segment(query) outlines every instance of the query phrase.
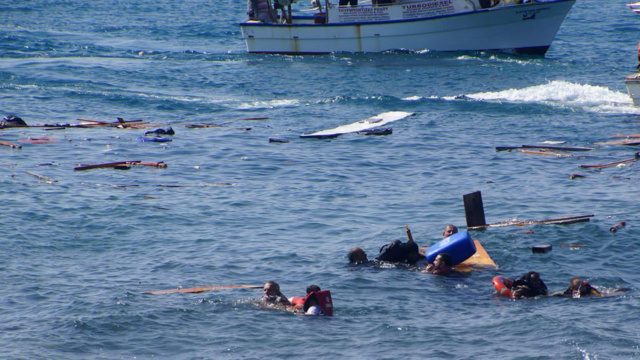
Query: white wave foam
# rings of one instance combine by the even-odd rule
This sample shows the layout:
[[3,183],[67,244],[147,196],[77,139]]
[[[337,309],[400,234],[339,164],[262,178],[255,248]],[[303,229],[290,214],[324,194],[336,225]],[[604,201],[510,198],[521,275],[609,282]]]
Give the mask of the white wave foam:
[[[495,92],[484,92],[465,95],[466,98],[479,101],[525,103],[539,103],[555,107],[570,108],[581,108],[586,111],[604,113],[640,114],[640,108],[634,107],[631,98],[625,93],[614,91],[602,86],[584,85],[563,81],[552,81],[546,84],[528,87],[521,89],[511,89]],[[457,97],[445,97],[446,100],[461,98]]]
[[238,109],[246,110],[263,109],[267,109],[285,107],[294,107],[299,105],[300,101],[296,99],[281,99],[283,100],[260,101],[256,101],[249,103],[244,103],[238,106]]

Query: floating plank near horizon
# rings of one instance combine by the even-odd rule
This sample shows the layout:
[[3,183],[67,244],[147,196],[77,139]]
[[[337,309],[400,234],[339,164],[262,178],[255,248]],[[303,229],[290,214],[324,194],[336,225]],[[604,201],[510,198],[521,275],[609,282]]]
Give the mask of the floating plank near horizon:
[[472,226],[467,229],[477,229],[493,227],[516,226],[524,226],[538,224],[557,224],[555,225],[570,224],[580,222],[587,222],[591,220],[589,219],[595,215],[591,214],[590,215],[586,215],[566,217],[551,219],[542,220],[526,221],[507,221],[500,223],[486,225]]
[[357,132],[370,129],[403,119],[409,116],[415,115],[415,113],[400,111],[392,111],[390,112],[385,112],[377,115],[354,123],[316,132],[309,134],[303,134],[299,136],[302,138],[329,138],[338,136],[344,134]]
[[6,141],[0,141],[0,145],[5,146],[7,146],[13,148],[23,148],[21,147],[23,146],[19,145]]
[[228,289],[243,288],[247,288],[254,289],[263,288],[263,285],[217,285],[215,286],[208,286],[188,288],[184,289],[182,288],[162,290],[157,290],[147,291],[146,293],[157,295],[163,294],[182,293],[199,293],[207,291],[224,290]]
[[129,168],[133,165],[140,166],[147,166],[161,168],[165,168],[168,166],[163,162],[153,162],[131,161],[121,161],[119,162],[115,162],[99,164],[77,164],[79,165],[73,169],[76,171],[80,171],[101,168]]
[[548,150],[571,151],[589,151],[594,150],[594,148],[586,147],[568,147],[548,145],[523,145],[519,146],[495,146],[496,151],[506,151],[522,149],[535,149]]
[[519,151],[527,154],[544,155],[552,155],[558,157],[571,157],[574,155],[570,154],[567,154],[554,152],[543,150],[541,151],[535,150],[519,149]]

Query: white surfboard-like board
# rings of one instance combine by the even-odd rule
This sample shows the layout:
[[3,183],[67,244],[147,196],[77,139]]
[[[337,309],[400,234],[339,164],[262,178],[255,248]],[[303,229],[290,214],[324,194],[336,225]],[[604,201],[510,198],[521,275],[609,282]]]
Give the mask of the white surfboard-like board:
[[389,112],[385,112],[369,118],[350,124],[337,127],[332,129],[324,130],[308,134],[303,134],[299,136],[302,138],[326,138],[333,137],[344,134],[367,130],[390,123],[396,121],[401,120],[409,116],[415,115],[415,113],[400,111],[393,111]]

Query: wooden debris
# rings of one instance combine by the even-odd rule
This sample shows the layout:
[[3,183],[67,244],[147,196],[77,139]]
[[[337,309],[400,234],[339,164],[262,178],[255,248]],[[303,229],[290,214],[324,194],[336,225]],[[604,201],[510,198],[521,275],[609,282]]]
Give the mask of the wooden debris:
[[260,289],[264,287],[260,285],[218,285],[214,286],[208,286],[189,288],[184,289],[182,288],[162,290],[148,291],[145,293],[157,295],[160,294],[185,293],[199,293],[207,291],[220,290],[240,288]]
[[248,118],[243,118],[237,120],[265,120],[270,118],[268,117],[246,117]]
[[20,145],[14,144],[10,142],[6,141],[0,141],[0,145],[5,146],[7,146],[13,148],[22,148],[22,146]]
[[571,151],[587,151],[594,150],[594,148],[584,147],[566,147],[547,145],[523,145],[521,146],[499,146],[495,147],[496,151],[514,150],[521,149],[539,149],[550,150]]
[[640,152],[637,152],[634,158],[627,159],[614,162],[606,164],[596,165],[580,165],[581,168],[588,168],[599,169],[611,167],[616,166],[623,164],[637,161],[640,157]]
[[184,126],[187,128],[211,128],[224,127],[224,125],[215,124],[209,123],[204,123],[202,124],[188,124]]
[[25,171],[26,173],[35,177],[39,179],[38,180],[48,183],[54,183],[58,181],[56,180],[54,180],[45,176],[33,172],[27,171]]
[[18,140],[19,142],[27,144],[43,144],[56,143],[60,141],[60,140],[52,138],[44,137],[38,138],[30,137],[26,139],[22,139]]
[[555,152],[547,151],[539,151],[523,149],[521,149],[518,151],[529,154],[544,155],[551,155],[559,157],[571,157],[574,155],[568,154],[564,154]]
[[121,170],[125,170],[129,169],[132,165],[141,166],[145,166],[161,168],[165,168],[168,166],[163,162],[159,162],[155,163],[151,162],[133,161],[120,161],[122,162],[117,162],[98,164],[81,164],[73,169],[76,171],[80,171],[101,168],[112,168]]
[[574,216],[551,219],[528,221],[522,221],[512,220],[494,224],[469,227],[467,228],[471,230],[492,227],[517,226],[525,226],[537,224],[550,224],[563,225],[581,222],[587,222],[591,220],[589,219],[595,215],[592,214],[590,215]]

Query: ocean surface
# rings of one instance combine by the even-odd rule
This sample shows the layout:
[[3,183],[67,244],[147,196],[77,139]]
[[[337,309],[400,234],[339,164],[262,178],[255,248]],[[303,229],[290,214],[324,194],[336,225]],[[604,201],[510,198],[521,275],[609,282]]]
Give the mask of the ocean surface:
[[[247,55],[238,24],[245,19],[246,4],[241,1],[203,1],[129,0],[90,2],[74,0],[23,0],[0,4],[0,116],[18,115],[30,124],[77,123],[79,118],[104,121],[143,120],[157,128],[173,127],[172,143],[138,142],[145,129],[102,128],[49,130],[40,127],[0,130],[0,139],[22,145],[21,150],[0,146],[0,348],[4,359],[286,359],[640,359],[640,174],[636,162],[594,171],[578,167],[633,158],[640,148],[609,144],[619,134],[640,134],[640,113],[626,93],[622,78],[636,71],[640,21],[623,0],[579,0],[568,15],[546,57],[525,57],[499,53],[429,53],[341,54],[309,56]],[[507,226],[472,232],[500,268],[444,278],[402,268],[356,267],[347,265],[347,250],[359,245],[373,258],[382,244],[404,237],[407,224],[421,247],[439,242],[444,225],[453,223],[466,230],[462,195],[481,190],[487,221],[534,220],[593,214],[591,221],[565,225]],[[307,317],[257,307],[261,289],[238,289],[189,294],[151,295],[145,291],[211,285],[258,285],[277,280],[286,296],[302,296],[310,283],[332,291],[335,308],[334,317]],[[606,293],[623,287],[631,290],[616,296],[584,299],[542,298],[515,301],[497,296],[490,280],[496,275],[517,278],[530,270],[539,272],[551,291],[565,290],[570,278],[578,275]],[[394,134],[386,136],[345,135],[331,139],[301,139],[299,135],[361,120],[386,111],[412,111],[416,115],[388,125]],[[597,148],[567,157],[496,151],[495,147],[545,143]],[[74,172],[74,166],[119,161],[166,162],[167,168],[135,166],[129,170],[99,169]],[[531,245],[552,244],[552,252],[534,255]],[[27,138],[53,138],[46,144],[19,143]],[[628,224],[614,234],[608,229],[621,220]],[[185,125],[205,123],[220,127],[189,128]],[[269,138],[286,139],[289,143],[269,142]]]

